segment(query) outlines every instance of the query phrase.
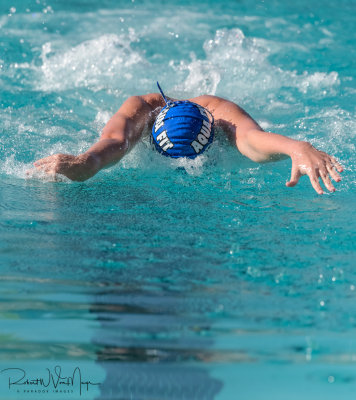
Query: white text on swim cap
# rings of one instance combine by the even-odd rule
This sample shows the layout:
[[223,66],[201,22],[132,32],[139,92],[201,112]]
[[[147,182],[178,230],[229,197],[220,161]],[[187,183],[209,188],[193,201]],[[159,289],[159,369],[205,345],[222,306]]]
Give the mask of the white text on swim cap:
[[163,125],[163,121],[166,115],[170,108],[172,108],[173,105],[169,105],[171,106],[167,106],[164,110],[163,109],[157,117],[155,123],[155,132],[157,132]]
[[195,105],[198,107],[200,114],[208,118],[205,108],[197,104]]
[[202,126],[200,131],[196,138],[191,144],[191,145],[196,153],[198,154],[204,147],[207,144],[211,134],[211,123],[205,120],[203,120]]
[[158,144],[159,144],[163,151],[167,151],[169,149],[174,147],[173,143],[170,141],[167,135],[167,131],[165,130],[159,134],[156,139],[157,139]]

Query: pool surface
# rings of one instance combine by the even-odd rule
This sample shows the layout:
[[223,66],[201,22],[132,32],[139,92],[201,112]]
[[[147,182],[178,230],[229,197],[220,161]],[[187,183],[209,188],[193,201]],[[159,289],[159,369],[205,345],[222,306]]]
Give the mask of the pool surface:
[[[0,307],[0,399],[181,400],[304,400],[354,399],[356,391],[355,148],[356,116],[355,1],[249,1],[128,1],[2,0],[0,7]],[[193,161],[167,159],[152,150],[146,138],[115,167],[104,170],[85,183],[53,182],[39,174],[29,178],[26,173],[35,160],[57,152],[79,154],[97,140],[106,122],[128,96],[156,91],[155,80],[159,80],[168,97],[187,98],[205,93],[226,97],[242,106],[267,130],[308,141],[320,149],[336,156],[346,168],[335,193],[317,196],[305,176],[294,189],[284,186],[290,175],[290,160],[267,164],[255,164],[238,153],[220,133],[208,151]]]

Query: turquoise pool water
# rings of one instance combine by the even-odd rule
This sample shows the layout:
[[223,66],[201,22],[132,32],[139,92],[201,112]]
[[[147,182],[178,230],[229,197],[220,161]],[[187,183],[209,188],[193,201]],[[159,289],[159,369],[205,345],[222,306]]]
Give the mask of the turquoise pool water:
[[[0,273],[1,282],[0,347],[0,369],[17,368],[0,373],[0,399],[47,399],[184,400],[354,399],[356,390],[355,153],[355,55],[356,4],[352,1],[259,1],[201,2],[126,1],[2,0],[0,6]],[[312,142],[317,147],[336,156],[346,168],[335,194],[316,195],[305,176],[293,190],[284,187],[290,173],[290,160],[266,165],[253,164],[219,138],[208,154],[193,162],[172,162],[151,151],[145,140],[119,164],[84,183],[50,182],[42,177],[26,179],[26,171],[36,159],[58,152],[79,153],[96,140],[106,122],[128,96],[154,91],[157,78],[170,96],[188,97],[206,93],[227,97],[243,106],[266,129]],[[65,385],[77,366],[88,385],[78,385],[78,371],[73,385]],[[8,385],[22,375],[20,369],[26,373],[28,385]],[[59,365],[62,379],[56,380]]]

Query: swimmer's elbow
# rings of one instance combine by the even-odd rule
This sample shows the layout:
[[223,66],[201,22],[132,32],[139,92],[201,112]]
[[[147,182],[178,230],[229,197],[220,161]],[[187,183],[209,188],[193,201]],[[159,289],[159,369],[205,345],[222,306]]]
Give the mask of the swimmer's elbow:
[[273,161],[270,156],[261,153],[248,146],[244,145],[237,145],[237,148],[241,154],[248,158],[252,161],[258,163],[265,163],[271,161]]
[[236,139],[236,145],[241,153],[253,161],[259,163],[263,163],[276,161],[288,158],[289,155],[287,149],[290,144],[291,139],[270,132],[266,132],[259,128],[260,129],[247,129],[244,131],[240,132]]
[[269,155],[265,153],[260,151],[257,146],[253,145],[253,140],[251,140],[251,136],[252,130],[248,130],[242,131],[241,129],[238,135],[236,132],[236,146],[240,153],[251,160],[257,163],[263,163],[271,161]]

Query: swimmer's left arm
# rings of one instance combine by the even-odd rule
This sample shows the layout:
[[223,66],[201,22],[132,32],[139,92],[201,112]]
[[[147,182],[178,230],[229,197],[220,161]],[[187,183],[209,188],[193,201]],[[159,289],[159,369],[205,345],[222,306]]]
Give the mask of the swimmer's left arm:
[[324,193],[319,181],[320,177],[328,191],[334,192],[335,188],[332,183],[330,177],[337,183],[341,180],[339,173],[343,171],[342,167],[335,158],[324,152],[318,150],[309,143],[304,141],[299,141],[273,133],[263,131],[259,129],[252,129],[245,132],[244,137],[239,144],[241,148],[245,149],[245,154],[251,154],[251,159],[257,162],[263,162],[277,160],[289,156],[292,161],[292,168],[290,181],[286,182],[286,186],[291,187],[295,186],[302,175],[308,175],[311,183],[315,191],[319,194]]
[[296,140],[274,133],[266,132],[241,108],[233,102],[213,96],[202,96],[194,100],[202,105],[209,108],[218,124],[226,131],[241,153],[256,162],[264,162],[273,161],[287,157],[291,157],[292,165],[291,179],[285,184],[289,187],[295,186],[298,182],[301,176],[307,174],[313,187],[318,194],[322,194],[323,190],[319,182],[319,178],[321,178],[327,189],[332,192],[336,190],[331,182],[330,177],[338,183],[341,179],[338,173],[343,171],[342,167],[335,158],[325,153],[314,148],[310,143]]

